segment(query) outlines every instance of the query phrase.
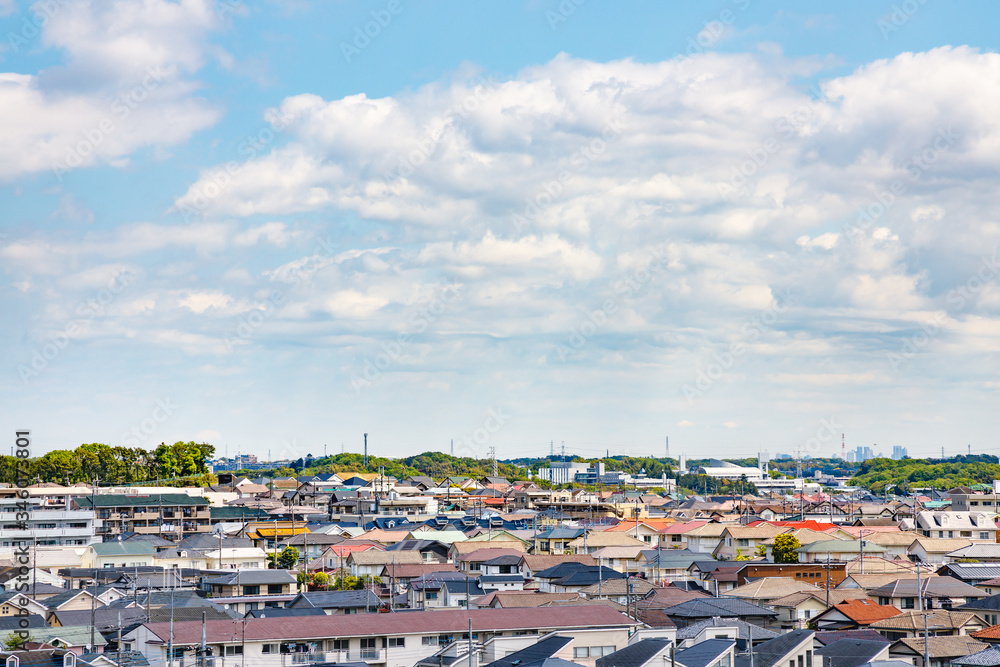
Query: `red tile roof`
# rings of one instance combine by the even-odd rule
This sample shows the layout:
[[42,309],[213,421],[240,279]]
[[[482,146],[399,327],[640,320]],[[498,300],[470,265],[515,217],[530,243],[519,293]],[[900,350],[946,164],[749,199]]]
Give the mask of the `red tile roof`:
[[[467,632],[470,619],[473,631],[539,630],[593,627],[624,627],[636,624],[625,615],[605,605],[564,607],[424,611],[420,612],[266,618],[252,619],[245,622],[245,639],[249,641],[324,639],[334,637],[368,637],[374,635],[393,635]],[[207,621],[205,628],[207,641],[214,644],[242,642],[244,635],[244,621],[240,620]],[[195,645],[201,642],[202,621],[173,622],[173,644],[178,645]],[[151,633],[165,642],[170,634],[170,623],[153,623],[145,625]]]
[[896,616],[903,613],[893,605],[879,605],[871,601],[861,600],[848,600],[832,607],[852,620],[859,625],[866,625],[877,621]]

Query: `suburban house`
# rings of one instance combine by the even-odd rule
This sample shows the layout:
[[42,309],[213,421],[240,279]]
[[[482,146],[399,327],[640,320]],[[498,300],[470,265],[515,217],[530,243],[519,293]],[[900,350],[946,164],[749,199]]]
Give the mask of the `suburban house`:
[[82,567],[99,569],[108,568],[121,568],[141,566],[150,566],[154,564],[155,547],[147,541],[117,541],[91,544],[85,549],[82,556]]
[[915,518],[915,530],[926,537],[945,538],[966,538],[973,541],[996,543],[997,526],[987,514],[981,511],[920,511]]

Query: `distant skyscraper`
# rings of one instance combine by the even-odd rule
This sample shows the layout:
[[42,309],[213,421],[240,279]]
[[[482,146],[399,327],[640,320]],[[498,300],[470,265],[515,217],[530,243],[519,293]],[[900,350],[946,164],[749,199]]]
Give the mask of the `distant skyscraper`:
[[897,446],[893,446],[892,451],[892,459],[896,460],[900,460],[908,456],[907,450],[905,447]]
[[[863,462],[872,458],[874,458],[874,453],[871,447],[865,446],[858,446],[855,450],[855,456],[854,460],[857,462]],[[850,460],[850,455],[848,455],[848,459]]]

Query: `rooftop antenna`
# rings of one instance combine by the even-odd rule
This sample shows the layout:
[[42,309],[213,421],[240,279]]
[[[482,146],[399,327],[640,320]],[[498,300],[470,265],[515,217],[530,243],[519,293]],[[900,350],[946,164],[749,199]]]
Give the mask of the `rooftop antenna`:
[[367,468],[368,462],[368,455],[367,438],[368,434],[364,432],[364,464]]

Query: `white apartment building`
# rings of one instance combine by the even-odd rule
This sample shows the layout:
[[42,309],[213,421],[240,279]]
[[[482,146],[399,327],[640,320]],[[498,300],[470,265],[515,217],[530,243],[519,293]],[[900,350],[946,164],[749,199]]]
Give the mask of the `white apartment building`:
[[[596,657],[627,646],[631,632],[640,624],[605,605],[567,607],[422,611],[392,614],[356,614],[241,620],[208,621],[205,627],[205,642],[211,653],[213,667],[281,667],[319,662],[358,662],[388,667],[410,667],[451,645],[468,641],[470,624],[477,664],[486,664],[505,655],[490,655],[489,646],[497,646],[497,638],[537,638],[554,631],[572,638],[574,647],[600,647],[601,651],[574,660],[586,667],[595,667]],[[178,667],[196,663],[195,651],[202,641],[202,623],[195,621],[145,624],[123,636],[124,648],[141,652],[151,664],[167,667]],[[168,642],[173,646],[173,660],[168,660]]]
[[[50,493],[38,494],[49,489],[29,489],[29,498],[19,498],[19,488],[0,488],[0,550],[12,549],[21,541],[42,546],[86,546],[101,541],[96,536],[96,530],[99,525],[92,510],[69,509],[69,495],[55,492],[63,487],[58,487]],[[29,509],[27,520],[19,520],[16,515],[24,511],[25,503]]]

